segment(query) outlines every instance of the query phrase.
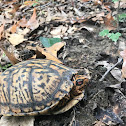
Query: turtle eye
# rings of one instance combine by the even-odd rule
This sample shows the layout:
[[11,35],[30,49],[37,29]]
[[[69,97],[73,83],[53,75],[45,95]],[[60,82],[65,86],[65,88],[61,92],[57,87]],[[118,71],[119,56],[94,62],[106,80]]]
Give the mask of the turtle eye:
[[76,85],[79,86],[83,84],[83,79],[79,79],[76,81]]

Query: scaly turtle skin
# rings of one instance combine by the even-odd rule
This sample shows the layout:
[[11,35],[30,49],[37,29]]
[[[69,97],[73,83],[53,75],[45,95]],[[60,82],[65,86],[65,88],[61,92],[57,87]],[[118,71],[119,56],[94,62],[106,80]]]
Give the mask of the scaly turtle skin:
[[84,85],[88,82],[88,78],[86,76],[80,75],[76,75],[77,71],[71,68],[67,67],[63,65],[50,60],[40,59],[33,59],[35,60],[30,60],[19,63],[11,67],[5,71],[0,75],[0,115],[9,116],[15,116],[36,115],[41,114],[45,115],[56,114],[62,113],[68,110],[80,101],[83,97]]

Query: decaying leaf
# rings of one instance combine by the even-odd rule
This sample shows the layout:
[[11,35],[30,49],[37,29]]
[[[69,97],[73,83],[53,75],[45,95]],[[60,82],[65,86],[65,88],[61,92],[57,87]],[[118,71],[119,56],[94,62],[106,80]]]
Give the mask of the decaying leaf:
[[109,108],[104,110],[103,108],[97,107],[94,111],[94,112],[96,119],[97,119],[106,124],[109,125],[123,124],[123,122],[121,118],[119,117],[117,113],[115,113],[114,107],[113,109]]
[[117,24],[113,17],[111,12],[109,13],[108,13],[104,19],[104,22],[107,28],[107,29],[111,30],[115,30],[117,28]]
[[108,93],[108,98],[110,99],[108,99],[111,104],[112,108],[111,106],[111,109],[106,109],[109,110],[109,111],[111,115],[111,112],[115,115],[111,116],[113,115],[110,116],[115,120],[117,124],[123,124],[125,123],[123,119],[124,118],[126,117],[126,98],[125,96],[126,88],[125,84],[126,85],[125,81],[120,84],[115,85],[117,86],[111,85],[108,87],[106,87],[106,91],[110,93]]
[[27,27],[28,27],[33,30],[34,29],[36,29],[39,25],[38,21],[36,19],[36,8],[34,8],[33,15],[32,16],[27,23]]
[[123,58],[122,73],[122,77],[125,78],[126,78],[126,48],[125,50],[120,52],[120,54]]

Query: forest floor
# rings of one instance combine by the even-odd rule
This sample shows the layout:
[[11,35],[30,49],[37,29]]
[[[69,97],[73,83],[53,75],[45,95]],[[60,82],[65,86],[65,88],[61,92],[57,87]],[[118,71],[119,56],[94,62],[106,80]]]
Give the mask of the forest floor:
[[[75,107],[64,113],[59,115],[41,116],[36,116],[34,124],[36,126],[101,126],[109,125],[126,126],[126,81],[122,77],[121,71],[122,67],[123,61],[119,63],[101,80],[105,72],[117,63],[119,58],[121,57],[120,52],[126,49],[126,20],[121,21],[117,22],[114,18],[119,13],[125,13],[126,3],[124,0],[120,1],[120,6],[118,11],[118,4],[110,1],[105,1],[103,2],[100,0],[91,1],[87,0],[65,0],[43,1],[30,2],[26,3],[20,3],[12,1],[10,2],[5,1],[0,3],[0,37],[2,45],[7,51],[14,54],[17,60],[21,62],[21,61],[29,59],[36,54],[35,50],[32,47],[38,46],[43,47],[39,37],[52,38],[59,38],[66,43],[58,52],[57,58],[65,65],[75,69],[79,69],[79,74],[84,74],[85,68],[90,76],[90,80],[85,90],[85,95],[84,99],[79,102]],[[104,37],[98,35],[104,29],[109,29],[111,34],[112,33],[116,34],[118,32],[122,34],[117,41],[113,41],[106,36]],[[1,72],[3,72],[8,63],[10,65],[10,61],[4,53],[6,54],[7,52],[1,50],[0,54],[1,66]],[[4,25],[4,29],[2,29],[3,23]],[[15,36],[11,36],[15,34]]]

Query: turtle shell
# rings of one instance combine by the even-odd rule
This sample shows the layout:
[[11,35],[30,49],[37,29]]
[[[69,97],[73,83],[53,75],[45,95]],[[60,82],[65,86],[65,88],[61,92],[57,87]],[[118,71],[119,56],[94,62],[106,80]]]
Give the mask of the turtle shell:
[[67,67],[63,65],[50,60],[40,59],[33,59],[35,60],[30,60],[19,63],[11,67],[5,71],[0,75],[0,115],[9,116],[18,116],[31,115],[46,114],[50,114],[50,109],[51,109],[58,104],[61,99],[69,93],[73,86],[73,84],[71,80],[72,76],[77,73],[77,71],[71,68]]

